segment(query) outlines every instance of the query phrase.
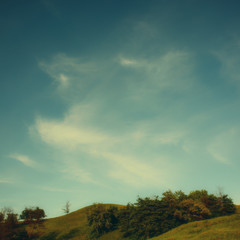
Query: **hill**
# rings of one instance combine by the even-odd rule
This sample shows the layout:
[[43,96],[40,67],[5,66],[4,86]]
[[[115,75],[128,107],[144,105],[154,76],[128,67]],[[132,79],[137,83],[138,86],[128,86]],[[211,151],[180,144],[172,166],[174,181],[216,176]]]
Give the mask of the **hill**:
[[152,238],[151,240],[185,240],[189,239],[194,240],[236,240],[240,239],[240,230],[239,226],[240,220],[240,206],[237,206],[237,213],[230,216],[219,217],[207,220],[199,221],[186,224],[180,226],[168,232],[157,237]]
[[[73,212],[63,216],[49,219],[46,220],[41,228],[42,235],[40,239],[43,240],[63,240],[67,239],[76,240],[85,240],[89,239],[88,236],[90,229],[87,222],[87,214],[89,210],[91,210],[92,205]],[[100,240],[122,240],[122,234],[117,230],[103,236],[98,239]],[[112,206],[116,206],[120,208],[124,206],[113,204],[104,204],[104,206],[108,207]]]
[[[240,207],[239,205],[237,213],[230,216],[219,217],[217,218],[200,221],[193,222],[186,224],[180,226],[168,232],[150,240],[185,240],[189,239],[198,240],[229,240],[240,239],[240,230],[239,226],[240,220]],[[90,228],[87,223],[87,214],[92,206],[84,208],[60,217],[48,219],[45,221],[41,229],[41,240],[63,240],[67,239],[72,240],[89,240],[88,235],[90,231]],[[122,237],[121,231],[116,230],[104,235],[97,239],[102,240],[130,240]],[[105,207],[116,206],[120,208],[124,206],[119,205],[108,204],[104,204]]]

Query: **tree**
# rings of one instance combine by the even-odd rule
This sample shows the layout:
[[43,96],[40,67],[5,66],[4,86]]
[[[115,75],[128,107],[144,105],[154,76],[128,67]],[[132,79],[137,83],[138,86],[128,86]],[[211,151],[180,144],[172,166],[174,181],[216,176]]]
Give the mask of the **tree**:
[[67,214],[70,212],[70,205],[71,205],[69,201],[68,200],[65,204],[64,208],[62,209],[66,215]]
[[91,237],[99,237],[105,233],[112,231],[116,229],[119,221],[118,218],[118,208],[113,206],[108,207],[108,206],[101,204],[94,204],[89,212],[87,217],[89,226],[91,226],[92,230],[91,231]]
[[43,220],[46,216],[44,210],[39,208],[40,207],[35,207],[31,208],[25,208],[22,212],[20,216],[20,219],[24,220],[24,223],[27,224],[26,230],[28,234],[29,238],[30,238],[35,235],[38,235],[39,233],[39,227],[40,227]]
[[36,223],[40,223],[46,216],[44,210],[39,208],[40,207],[36,207],[32,208],[25,208],[22,212],[20,216],[20,219],[24,220],[24,222],[29,224]]
[[0,239],[7,240],[14,239],[14,238],[16,234],[16,229],[18,226],[18,221],[17,217],[18,215],[14,213],[12,209],[10,208],[4,208],[0,213]]
[[174,215],[175,197],[172,196],[172,192],[168,191],[161,200],[156,196],[153,198],[138,198],[136,204],[130,204],[125,208],[120,210],[120,229],[123,233],[125,237],[130,237],[131,239],[142,240],[156,236],[165,232],[179,225],[177,220]]
[[200,220],[207,219],[211,214],[210,210],[201,202],[197,200],[190,199],[186,199],[181,202],[177,208],[177,209],[174,214],[176,217],[177,218],[183,222],[188,222]]

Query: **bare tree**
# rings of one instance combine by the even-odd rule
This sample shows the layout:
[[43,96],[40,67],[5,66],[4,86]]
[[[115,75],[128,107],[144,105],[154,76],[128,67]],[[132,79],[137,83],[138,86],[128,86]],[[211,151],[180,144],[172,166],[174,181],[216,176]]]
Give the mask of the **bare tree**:
[[70,212],[70,205],[71,205],[69,201],[68,200],[65,204],[64,208],[61,210],[65,211],[63,212],[67,214]]
[[219,186],[217,188],[217,194],[216,195],[221,198],[225,195],[224,192],[224,191],[223,187]]

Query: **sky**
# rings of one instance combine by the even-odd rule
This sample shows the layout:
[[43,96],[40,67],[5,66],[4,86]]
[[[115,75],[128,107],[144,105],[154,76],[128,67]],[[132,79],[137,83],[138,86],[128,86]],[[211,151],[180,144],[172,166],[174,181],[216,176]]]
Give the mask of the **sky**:
[[181,190],[187,193],[194,190],[203,189],[215,194],[220,189],[231,197],[236,204],[240,204],[239,184],[240,180],[240,107],[240,3],[236,0],[92,0],[68,1],[60,0],[14,1],[2,0],[0,4],[0,194],[0,207],[11,207],[19,214],[25,207],[38,206],[44,209],[48,217],[61,216],[66,202],[70,201],[70,212],[97,202],[124,204],[136,202],[137,196],[144,197],[159,195],[168,190]]

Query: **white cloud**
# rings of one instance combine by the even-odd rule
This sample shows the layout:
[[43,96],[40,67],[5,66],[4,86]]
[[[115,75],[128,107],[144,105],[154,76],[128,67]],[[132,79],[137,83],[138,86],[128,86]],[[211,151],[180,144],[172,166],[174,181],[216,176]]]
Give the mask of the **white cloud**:
[[112,163],[114,163],[114,167],[113,171],[110,171],[110,176],[112,177],[131,184],[136,186],[143,185],[154,184],[152,185],[158,184],[160,180],[164,181],[163,179],[159,177],[159,172],[148,164],[144,163],[132,156],[123,155],[115,154],[117,153],[103,152],[105,153],[100,153]]
[[69,83],[69,78],[64,74],[60,74],[59,78],[60,82],[60,86],[62,87],[66,87]]
[[130,66],[128,65],[132,66],[137,64],[138,63],[134,60],[131,60],[126,58],[122,58],[121,56],[120,60],[120,64],[126,66]]
[[[74,153],[79,156],[83,153],[88,155],[87,159],[93,163],[98,159],[106,164],[108,163],[108,168],[105,170],[106,174],[112,178],[120,180],[132,185],[137,186],[150,184],[152,185],[156,184],[160,185],[169,184],[164,180],[168,178],[167,173],[172,169],[164,167],[160,170],[153,167],[151,162],[146,162],[139,149],[147,145],[170,145],[175,146],[185,134],[183,131],[175,131],[167,132],[165,126],[163,131],[154,129],[156,124],[159,129],[159,121],[146,123],[143,125],[135,125],[133,129],[126,132],[120,130],[114,133],[105,129],[97,127],[97,125],[90,120],[98,118],[94,113],[95,107],[91,107],[86,105],[79,105],[71,108],[62,120],[49,120],[41,118],[37,118],[34,128],[32,127],[45,143],[55,147],[62,152]],[[82,182],[88,182],[96,184],[100,184],[93,177],[91,167],[82,167],[81,161],[77,160],[82,158],[78,157],[65,157],[66,159],[62,158],[61,162],[62,166],[60,171],[67,177]],[[158,162],[164,161],[159,156]],[[138,150],[134,150],[135,146]]]
[[[167,145],[172,147],[176,147],[185,135],[185,131],[181,131],[168,127],[159,127],[160,123],[159,120],[150,120],[145,128],[137,122],[131,123],[133,128],[124,129],[121,117],[117,114],[128,114],[129,109],[125,108],[118,111],[114,109],[109,110],[108,106],[116,101],[115,93],[119,96],[119,91],[124,91],[124,97],[120,100],[126,104],[135,103],[135,99],[139,100],[144,104],[153,100],[154,96],[158,96],[163,90],[178,91],[184,91],[191,88],[191,84],[193,84],[191,55],[189,53],[177,51],[172,51],[161,56],[148,59],[141,59],[134,57],[129,58],[122,56],[117,58],[119,65],[116,66],[112,61],[101,63],[91,63],[82,61],[81,59],[71,58],[64,55],[58,55],[49,62],[44,62],[40,63],[41,68],[54,79],[58,81],[59,86],[68,86],[63,89],[72,89],[78,95],[87,96],[84,100],[84,104],[77,104],[83,99],[73,101],[74,103],[66,113],[63,119],[58,120],[38,117],[35,124],[32,128],[42,140],[49,145],[57,148],[61,151],[75,152],[87,154],[91,162],[93,158],[107,160],[112,168],[112,170],[106,170],[111,177],[120,179],[122,175],[128,178],[129,184],[135,184],[141,182],[159,182],[159,171],[155,169],[151,166],[151,162],[146,163],[142,156],[140,148],[144,149],[144,146],[154,145],[156,148],[161,145]],[[86,182],[95,182],[91,174],[91,169],[75,163],[72,159],[70,164],[76,167],[63,168],[62,173],[79,181]],[[123,67],[132,67],[133,71],[129,71],[129,75],[122,78],[119,82],[121,88],[112,87],[116,76],[123,70]],[[108,128],[106,123],[110,123],[114,125]],[[69,92],[69,99],[73,96],[72,92]],[[74,84],[79,81],[79,85]],[[81,89],[86,89],[80,93]],[[163,177],[160,182],[164,182]]]
[[25,165],[29,167],[36,167],[36,162],[31,159],[27,156],[18,154],[13,154],[9,155],[9,157],[18,161],[19,161]]
[[127,58],[123,57],[120,60],[120,65],[134,68],[134,70],[131,74],[132,79],[137,79],[137,81],[127,81],[127,92],[129,93],[128,97],[135,100],[140,101],[146,102],[146,99],[148,99],[147,103],[156,95],[164,91],[175,92],[183,92],[190,91],[193,87],[196,82],[196,78],[194,76],[194,62],[191,54],[187,52],[179,51],[170,51],[165,54],[158,57],[147,59],[137,59],[131,60]]
[[81,126],[76,126],[72,124],[66,119],[62,122],[44,120],[39,118],[36,122],[36,129],[43,141],[49,144],[53,145],[57,147],[62,147],[72,149],[83,145],[88,146],[86,145],[100,144],[108,142],[112,142],[114,139],[98,130],[94,129],[89,129],[80,125]]

